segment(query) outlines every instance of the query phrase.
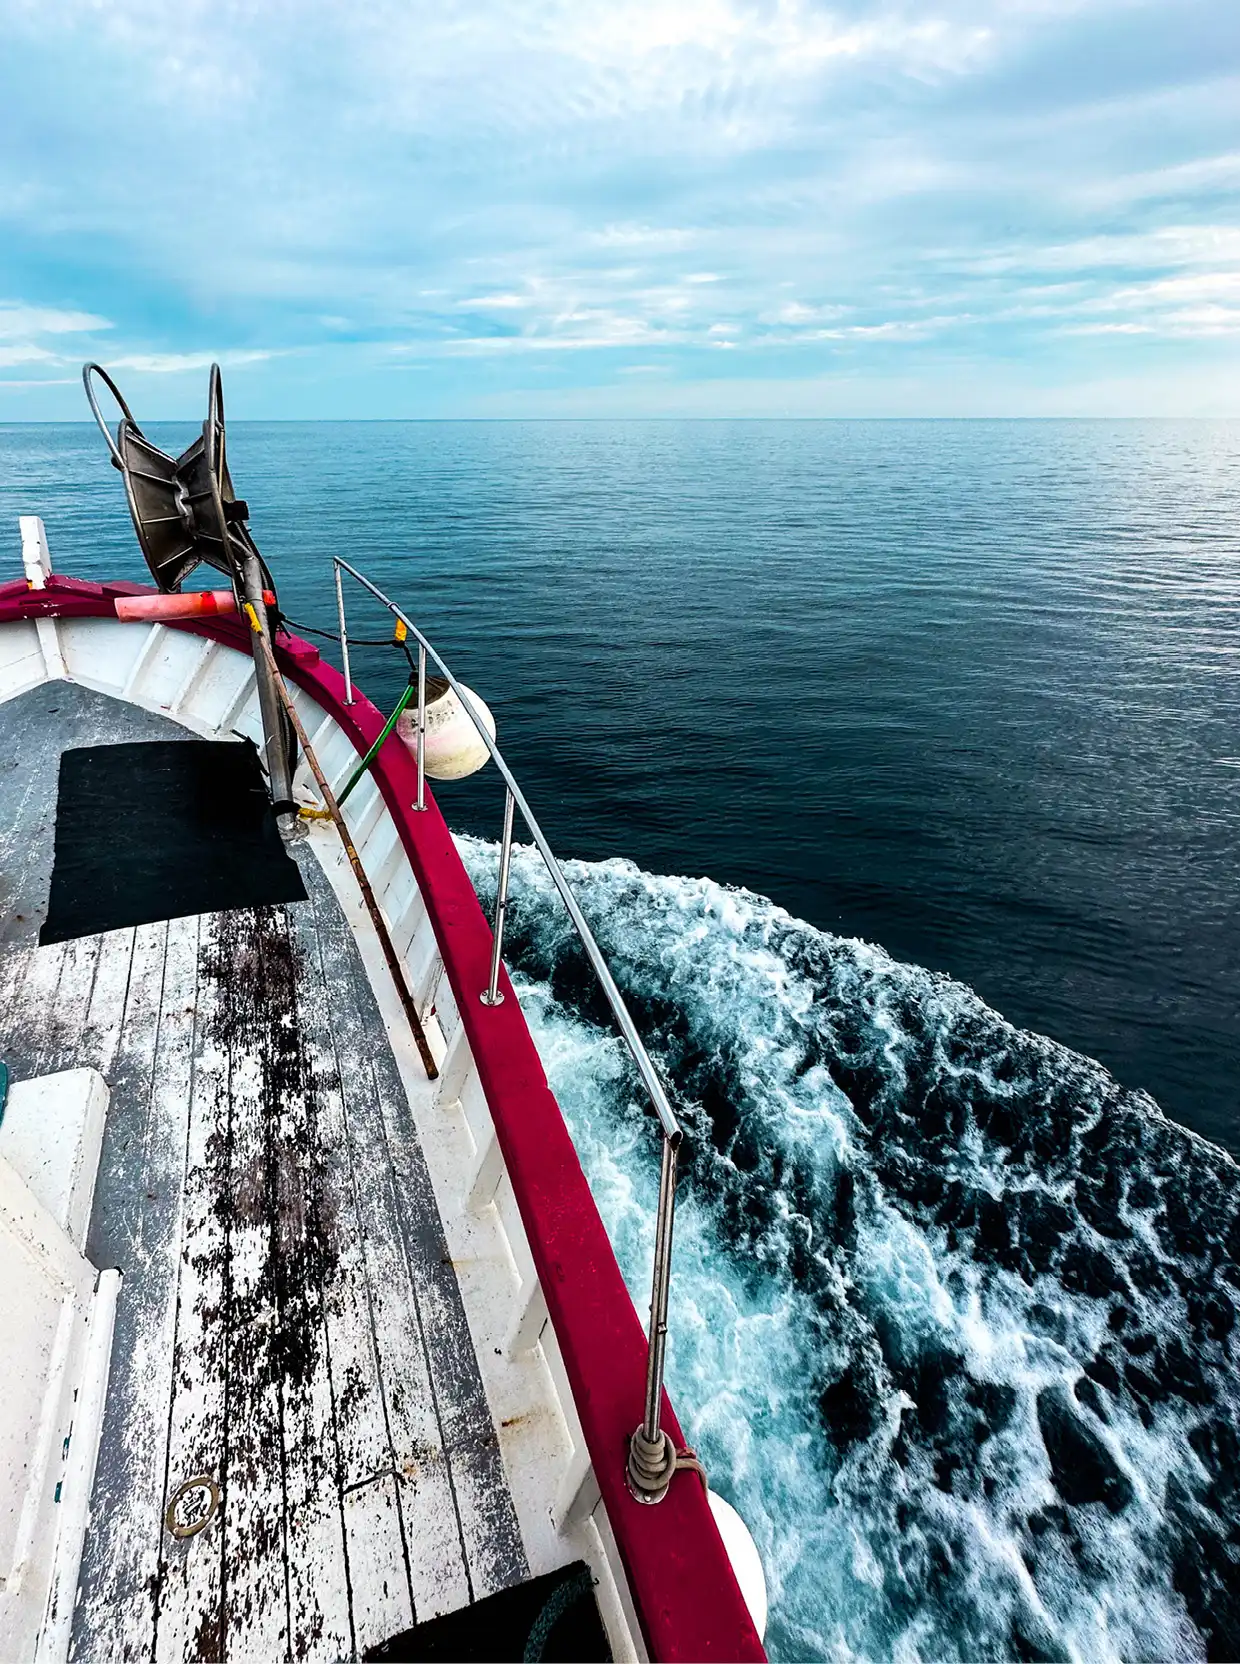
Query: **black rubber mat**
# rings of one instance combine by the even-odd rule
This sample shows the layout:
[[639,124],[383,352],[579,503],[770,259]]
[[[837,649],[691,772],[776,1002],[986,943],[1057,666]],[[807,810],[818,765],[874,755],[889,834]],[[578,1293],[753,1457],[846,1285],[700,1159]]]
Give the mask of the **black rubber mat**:
[[180,916],[307,899],[300,872],[281,842],[255,747],[251,743],[179,740],[118,744],[68,750],[61,757],[48,913],[38,939],[45,944]]
[[424,1623],[373,1648],[364,1655],[367,1660],[454,1661],[458,1664],[520,1664],[524,1660],[543,1660],[550,1664],[602,1664],[612,1658],[593,1592],[593,1580],[585,1562],[578,1562],[488,1597],[458,1611]]

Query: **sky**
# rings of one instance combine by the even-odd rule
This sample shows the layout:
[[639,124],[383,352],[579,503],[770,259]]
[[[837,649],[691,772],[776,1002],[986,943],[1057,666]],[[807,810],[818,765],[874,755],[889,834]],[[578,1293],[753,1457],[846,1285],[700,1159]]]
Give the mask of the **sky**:
[[210,360],[223,364],[230,418],[738,416],[1240,416],[1240,0],[435,0],[261,0],[0,0],[0,421],[82,419],[81,361],[96,357],[116,372],[139,419],[201,418]]

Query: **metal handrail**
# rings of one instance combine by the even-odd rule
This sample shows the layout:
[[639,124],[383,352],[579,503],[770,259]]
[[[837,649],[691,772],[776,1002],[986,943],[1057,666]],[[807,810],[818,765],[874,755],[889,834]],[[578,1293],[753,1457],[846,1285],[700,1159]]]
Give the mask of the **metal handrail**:
[[684,1136],[662,1085],[602,953],[556,857],[501,752],[465,690],[433,645],[401,608],[365,576],[341,557],[332,557],[347,696],[352,703],[346,620],[341,572],[347,573],[398,619],[418,643],[417,810],[425,809],[426,658],[429,653],[473,724],[505,784],[506,793],[489,984],[478,996],[482,1005],[497,1006],[504,998],[498,986],[512,850],[513,810],[517,808],[570,917],[659,1120],[664,1138],[655,1241],[644,1416],[631,1441],[626,1475],[631,1493],[641,1502],[659,1502],[666,1493],[676,1466],[676,1451],[659,1426],[666,1344],[678,1149]]

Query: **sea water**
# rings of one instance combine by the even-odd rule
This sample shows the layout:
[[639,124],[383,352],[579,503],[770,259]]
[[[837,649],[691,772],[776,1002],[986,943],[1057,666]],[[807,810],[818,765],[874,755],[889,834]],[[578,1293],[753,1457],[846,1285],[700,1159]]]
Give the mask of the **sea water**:
[[[233,427],[232,469],[290,616],[332,629],[331,553],[352,559],[404,602],[496,712],[505,750],[568,869],[685,1121],[688,1145],[678,1222],[669,1382],[688,1432],[758,1538],[773,1598],[768,1644],[775,1658],[1224,1657],[1240,1653],[1240,1277],[1238,1023],[1240,424],[971,423],[282,424]],[[509,956],[528,1018],[636,1300],[646,1301],[657,1159],[651,1119],[539,863],[525,852],[515,861]],[[0,429],[0,516],[42,512],[58,566],[85,575],[139,574],[119,484],[93,428]],[[438,793],[484,898],[493,891],[501,795],[487,773]],[[357,680],[388,705],[408,673],[400,651],[376,644],[355,651]],[[377,643],[387,621],[359,604],[352,627]],[[152,429],[171,448],[193,430]]]
[[[1098,1064],[1006,1022],[964,985],[794,919],[763,898],[704,879],[655,877],[620,859],[566,868],[664,1078],[672,1082],[687,1141],[677,1227],[668,1379],[689,1436],[721,1491],[744,1513],[764,1560],[771,1603],[769,1653],[778,1659],[1175,1659],[1236,1654],[1240,1496],[1235,1308],[1240,1296],[1240,1185],[1228,1155],[1168,1122],[1147,1095],[1123,1091]],[[514,861],[508,950],[521,1000],[636,1302],[648,1300],[657,1181],[656,1128],[539,858],[525,850]],[[494,895],[496,846],[465,838],[461,849],[484,898]]]

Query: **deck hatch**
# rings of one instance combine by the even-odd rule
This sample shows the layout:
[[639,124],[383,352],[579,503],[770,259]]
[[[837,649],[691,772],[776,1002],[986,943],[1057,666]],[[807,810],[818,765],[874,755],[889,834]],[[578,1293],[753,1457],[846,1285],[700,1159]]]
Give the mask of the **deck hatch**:
[[47,944],[182,916],[307,899],[300,871],[281,843],[255,748],[250,743],[176,740],[95,746],[64,751],[60,765],[53,864],[47,917],[38,939]]

